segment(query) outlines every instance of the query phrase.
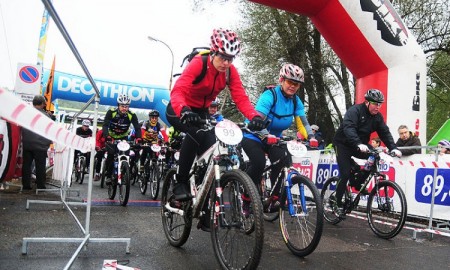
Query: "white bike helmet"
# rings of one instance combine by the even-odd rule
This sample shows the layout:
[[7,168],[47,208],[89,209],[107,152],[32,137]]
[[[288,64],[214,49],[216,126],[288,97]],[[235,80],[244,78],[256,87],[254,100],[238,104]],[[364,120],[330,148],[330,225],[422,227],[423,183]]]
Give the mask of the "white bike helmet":
[[128,96],[124,94],[120,94],[117,99],[117,103],[120,105],[129,105],[131,101],[131,100]]
[[90,126],[91,124],[90,120],[86,119],[82,121],[82,126]]
[[279,77],[280,81],[284,79],[289,79],[295,81],[295,82],[304,83],[304,74],[303,70],[299,67],[293,64],[287,63],[288,64],[284,64],[280,71]]

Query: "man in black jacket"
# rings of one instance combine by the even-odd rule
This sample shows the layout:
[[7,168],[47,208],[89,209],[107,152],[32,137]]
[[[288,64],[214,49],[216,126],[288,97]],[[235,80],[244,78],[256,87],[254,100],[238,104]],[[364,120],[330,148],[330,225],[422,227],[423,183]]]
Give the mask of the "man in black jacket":
[[345,218],[345,213],[342,209],[342,198],[348,181],[350,177],[350,173],[352,162],[352,156],[362,159],[367,159],[368,157],[369,146],[368,145],[371,133],[376,131],[383,142],[397,157],[401,157],[401,152],[397,148],[390,131],[384,120],[383,115],[378,111],[384,101],[384,95],[378,89],[369,89],[365,95],[365,100],[363,103],[354,105],[348,109],[340,126],[336,132],[333,142],[335,148],[340,175],[340,181],[336,189],[336,198],[338,210],[336,214],[341,218]]
[[[47,155],[47,151],[52,141],[45,138],[27,129],[23,128],[22,131],[23,163],[22,166],[22,185],[23,190],[31,190],[31,180],[32,164],[34,159],[36,171],[36,183],[37,189],[45,189],[46,175],[46,167],[45,169]],[[32,104],[35,108],[48,117],[50,117],[44,109],[46,104],[44,96],[38,95],[33,98]]]
[[[411,132],[406,125],[400,125],[398,129],[399,137],[399,138],[395,144],[399,147],[418,146],[422,146],[421,145],[420,139]],[[420,154],[422,149],[418,148],[416,149],[400,149],[400,152],[401,150],[403,156],[407,156],[415,154]]]

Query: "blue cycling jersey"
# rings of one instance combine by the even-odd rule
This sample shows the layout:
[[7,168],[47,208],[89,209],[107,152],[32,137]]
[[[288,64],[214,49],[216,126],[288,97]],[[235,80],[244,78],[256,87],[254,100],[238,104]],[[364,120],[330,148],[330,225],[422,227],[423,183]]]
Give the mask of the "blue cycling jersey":
[[[294,105],[293,98],[287,98],[282,94],[281,85],[277,85],[274,90],[277,97],[277,103],[273,105],[274,99],[273,95],[271,91],[266,91],[262,93],[257,102],[255,109],[259,112],[267,116],[267,119],[271,121],[267,129],[270,134],[280,137],[283,131],[291,126],[294,118],[294,116],[306,116],[303,103],[297,95],[293,97],[297,99],[297,104],[296,109],[293,115],[291,114],[294,110]],[[244,134],[245,137],[253,139],[258,140],[254,135],[250,134]],[[275,117],[273,113],[283,116],[282,118]]]

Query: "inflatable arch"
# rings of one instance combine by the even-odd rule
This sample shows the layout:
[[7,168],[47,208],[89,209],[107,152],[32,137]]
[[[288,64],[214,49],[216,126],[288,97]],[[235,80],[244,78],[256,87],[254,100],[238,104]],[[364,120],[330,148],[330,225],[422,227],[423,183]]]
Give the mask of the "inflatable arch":
[[424,145],[426,138],[426,60],[423,51],[391,5],[388,0],[250,0],[253,2],[288,11],[294,13],[308,16],[322,35],[356,78],[356,102],[363,102],[365,92],[370,88],[377,88],[383,92],[387,101],[381,110],[394,136],[399,125],[405,124],[420,137]]

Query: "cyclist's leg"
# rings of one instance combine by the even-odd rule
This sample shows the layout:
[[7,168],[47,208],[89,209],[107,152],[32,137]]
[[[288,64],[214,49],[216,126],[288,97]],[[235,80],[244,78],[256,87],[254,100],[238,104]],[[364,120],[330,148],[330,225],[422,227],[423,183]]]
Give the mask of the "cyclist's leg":
[[250,177],[253,181],[257,187],[259,186],[266,162],[265,159],[265,153],[261,143],[254,140],[250,139],[244,137],[242,141],[242,147],[249,159],[249,161],[246,172]]
[[140,167],[139,169],[142,173],[144,169],[144,167],[145,161],[147,157],[149,149],[147,148],[149,147],[144,147],[142,150],[142,154],[140,156]]
[[279,192],[282,181],[280,181],[274,186],[277,179],[283,167],[290,166],[291,158],[287,156],[289,155],[289,154],[286,146],[278,146],[274,145],[276,146],[268,146],[268,150],[267,150],[269,158],[272,164],[277,161],[280,161],[271,168],[270,178],[272,186],[274,191],[273,195],[278,195],[277,193]]
[[116,147],[115,145],[109,145],[107,148],[108,155],[107,156],[105,163],[106,171],[105,175],[107,180],[106,181],[107,183],[111,183],[112,174],[114,169],[114,163],[113,165],[114,160],[114,156]]
[[340,176],[340,180],[336,189],[336,196],[337,206],[342,209],[342,198],[346,188],[348,180],[350,177],[350,173],[352,164],[352,160],[351,158],[355,151],[353,151],[348,147],[344,145],[340,144],[336,144],[335,147],[336,157],[338,165]]

